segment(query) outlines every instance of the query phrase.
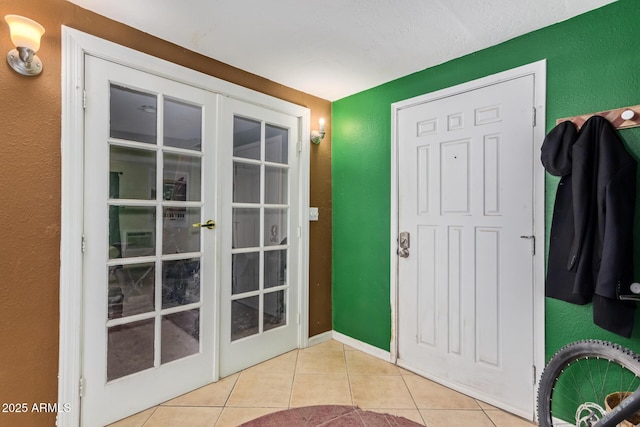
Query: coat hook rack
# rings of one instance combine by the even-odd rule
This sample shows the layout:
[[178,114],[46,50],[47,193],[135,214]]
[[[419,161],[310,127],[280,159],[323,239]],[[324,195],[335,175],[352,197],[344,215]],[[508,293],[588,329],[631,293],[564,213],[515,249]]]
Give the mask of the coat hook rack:
[[635,105],[611,110],[588,114],[557,119],[556,124],[566,121],[570,121],[574,123],[579,130],[590,117],[597,115],[601,116],[610,121],[617,130],[640,126],[640,105]]

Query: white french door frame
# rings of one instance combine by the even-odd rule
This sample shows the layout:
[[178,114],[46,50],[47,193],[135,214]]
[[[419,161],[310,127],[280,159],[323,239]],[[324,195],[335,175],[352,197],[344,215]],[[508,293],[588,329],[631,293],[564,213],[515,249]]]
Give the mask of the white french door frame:
[[[58,391],[58,402],[68,404],[71,411],[58,413],[57,427],[76,427],[80,426],[82,355],[82,347],[83,255],[82,251],[84,203],[83,194],[84,162],[84,60],[86,55],[90,55],[215,93],[265,107],[298,118],[299,123],[300,163],[300,175],[299,214],[302,219],[298,277],[299,289],[298,305],[301,319],[298,331],[298,341],[300,349],[308,346],[308,287],[309,223],[305,219],[309,217],[309,176],[310,142],[308,136],[310,132],[310,113],[309,109],[222,80],[67,27],[62,26],[62,64],[61,195],[60,289],[60,319]],[[215,328],[219,328],[219,299],[220,291],[219,286],[216,292]],[[214,378],[218,380],[219,342],[214,342],[214,352],[216,360]]]
[[390,242],[391,254],[390,297],[392,316],[391,363],[396,363],[398,358],[398,279],[399,267],[397,255],[399,230],[399,142],[398,115],[400,110],[424,103],[434,101],[528,75],[534,75],[534,95],[536,124],[533,129],[534,134],[532,150],[534,195],[533,206],[536,253],[533,270],[534,302],[533,320],[534,328],[534,364],[538,369],[533,373],[537,385],[545,363],[545,317],[544,272],[545,212],[544,208],[545,172],[539,160],[539,154],[546,131],[545,119],[546,113],[546,59],[465,83],[412,98],[392,104],[391,120],[392,124],[391,147],[391,219]]

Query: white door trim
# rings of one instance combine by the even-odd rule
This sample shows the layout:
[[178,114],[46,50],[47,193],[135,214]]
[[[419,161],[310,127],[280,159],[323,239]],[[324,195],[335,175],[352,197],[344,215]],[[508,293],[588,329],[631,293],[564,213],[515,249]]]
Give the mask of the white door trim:
[[398,102],[392,104],[391,167],[391,219],[390,242],[391,254],[390,297],[392,316],[391,359],[394,364],[398,361],[398,269],[397,240],[399,232],[398,217],[399,172],[398,167],[399,133],[397,127],[398,114],[400,110],[424,103],[452,96],[527,75],[534,75],[534,95],[536,124],[533,129],[534,135],[533,158],[534,208],[534,227],[536,239],[536,256],[534,256],[534,320],[534,362],[537,370],[535,379],[537,383],[545,362],[545,334],[544,258],[545,217],[544,204],[545,172],[539,160],[539,154],[546,131],[545,121],[546,111],[546,59],[537,62],[451,87]]
[[[87,54],[219,94],[266,107],[298,118],[300,122],[300,218],[308,218],[310,140],[304,136],[310,134],[310,110],[306,108],[222,80],[67,27],[62,26],[62,57],[61,202],[60,291],[60,320],[58,402],[69,404],[70,411],[58,413],[58,427],[80,426],[81,357],[82,296],[83,178],[83,165],[84,115],[83,104],[84,82],[84,58]],[[308,346],[308,294],[309,222],[302,220],[299,261],[299,309],[301,321],[299,327],[299,347]],[[215,346],[216,360],[219,347],[216,342]],[[217,365],[213,377],[218,378]]]

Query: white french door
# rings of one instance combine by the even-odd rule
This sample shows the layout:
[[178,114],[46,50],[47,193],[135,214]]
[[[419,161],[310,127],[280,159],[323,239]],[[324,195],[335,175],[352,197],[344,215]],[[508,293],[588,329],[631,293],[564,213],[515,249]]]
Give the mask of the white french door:
[[398,165],[398,226],[405,248],[398,260],[398,364],[464,392],[527,417],[533,418],[534,396],[534,220],[534,76],[527,75],[421,103],[415,102],[397,111]]
[[221,183],[222,203],[221,221],[232,225],[225,229],[222,238],[221,287],[220,376],[225,376],[298,347],[299,343],[299,310],[301,231],[299,137],[299,118],[233,99],[225,98],[221,117],[222,129],[221,146],[222,172],[228,179]]
[[217,230],[206,221],[215,221],[217,212],[216,189],[217,171],[215,151],[217,95],[180,83],[90,56],[85,58],[86,113],[85,117],[83,322],[82,345],[82,394],[81,420],[84,427],[104,425],[214,381],[215,295],[217,271],[216,250]]

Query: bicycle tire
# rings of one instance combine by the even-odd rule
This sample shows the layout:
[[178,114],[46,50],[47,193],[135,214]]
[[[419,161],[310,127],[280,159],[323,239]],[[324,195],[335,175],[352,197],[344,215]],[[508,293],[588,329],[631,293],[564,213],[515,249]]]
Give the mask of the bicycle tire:
[[[615,343],[597,340],[583,340],[566,345],[553,356],[543,371],[538,389],[538,419],[540,427],[577,426],[592,426],[600,417],[592,412],[590,417],[581,422],[577,412],[574,415],[573,422],[563,421],[574,404],[579,409],[586,405],[595,403],[604,406],[604,398],[613,391],[633,391],[640,386],[640,356],[628,349]],[[620,377],[620,384],[614,384],[609,375],[619,373]],[[562,402],[561,408],[566,412],[559,414],[553,403],[557,401]],[[571,387],[575,387],[575,395],[570,392]],[[629,388],[632,390],[616,390],[616,388]],[[593,396],[585,397],[593,390]],[[591,407],[587,412],[593,411]]]

